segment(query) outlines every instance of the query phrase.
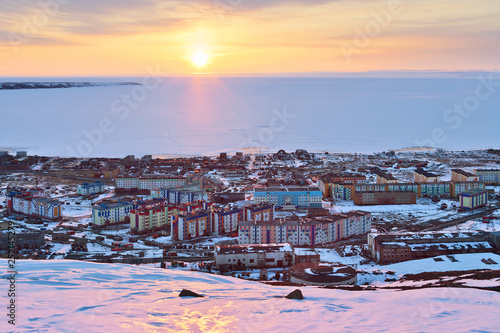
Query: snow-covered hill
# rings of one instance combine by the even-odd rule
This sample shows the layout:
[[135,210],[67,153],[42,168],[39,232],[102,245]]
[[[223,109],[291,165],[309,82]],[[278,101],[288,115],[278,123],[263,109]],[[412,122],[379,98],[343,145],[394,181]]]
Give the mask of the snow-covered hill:
[[131,82],[0,82],[0,90],[7,90],[30,89],[43,89],[66,88],[93,87],[105,86],[126,85],[139,85],[139,83]]
[[[500,307],[500,294],[496,292],[464,288],[434,288],[405,291],[382,290],[370,291],[351,291],[301,287],[305,300],[292,300],[275,297],[285,295],[297,288],[272,286],[216,275],[187,271],[141,267],[116,264],[101,264],[66,260],[62,261],[22,261],[15,263],[18,273],[16,282],[17,296],[16,327],[8,325],[4,318],[1,322],[2,331],[37,332],[163,332],[167,331],[194,332],[328,332],[334,331],[373,332],[393,331],[397,332],[478,331],[489,332],[498,331],[497,311]],[[177,295],[184,288],[203,294],[205,298],[181,298]],[[1,267],[7,267],[7,260],[0,260]],[[3,301],[4,307],[8,300],[4,295]]]

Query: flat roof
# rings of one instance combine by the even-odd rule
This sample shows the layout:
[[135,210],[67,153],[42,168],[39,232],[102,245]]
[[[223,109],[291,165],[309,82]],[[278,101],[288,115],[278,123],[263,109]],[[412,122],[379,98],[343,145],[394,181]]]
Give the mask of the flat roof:
[[438,175],[432,173],[421,169],[417,169],[416,171],[415,169],[415,172],[426,177],[438,177]]
[[451,171],[465,176],[468,177],[474,177],[475,175],[469,172],[465,171],[461,169],[452,169]]
[[316,191],[320,192],[321,191],[319,187],[309,186],[303,187],[305,186],[284,186],[282,187],[258,187],[254,188],[255,193],[256,192],[287,192],[308,191]]
[[288,243],[280,243],[276,244],[268,244],[246,245],[224,246],[216,246],[216,252],[219,254],[239,254],[246,253],[269,252],[289,252],[293,251],[292,246]]
[[93,207],[93,209],[98,210],[103,210],[111,208],[117,208],[130,205],[131,207],[132,205],[132,203],[115,202],[117,203],[102,204]]

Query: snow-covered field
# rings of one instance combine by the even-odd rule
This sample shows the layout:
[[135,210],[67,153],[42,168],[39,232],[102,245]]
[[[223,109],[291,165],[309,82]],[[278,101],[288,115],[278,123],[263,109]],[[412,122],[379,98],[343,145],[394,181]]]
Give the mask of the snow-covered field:
[[[2,319],[3,331],[36,332],[78,332],[84,330],[90,332],[284,332],[330,332],[334,331],[367,332],[445,332],[453,331],[468,332],[498,332],[498,310],[500,306],[500,294],[492,291],[461,288],[434,288],[405,291],[382,290],[370,291],[349,291],[308,287],[301,287],[305,300],[291,300],[275,296],[285,296],[296,288],[265,285],[233,278],[190,271],[170,270],[114,264],[100,264],[65,260],[61,261],[18,261],[16,267],[18,274],[16,278],[16,326],[10,326]],[[203,294],[204,298],[181,298],[177,295],[184,288]],[[8,266],[6,260],[0,260],[2,267]]]

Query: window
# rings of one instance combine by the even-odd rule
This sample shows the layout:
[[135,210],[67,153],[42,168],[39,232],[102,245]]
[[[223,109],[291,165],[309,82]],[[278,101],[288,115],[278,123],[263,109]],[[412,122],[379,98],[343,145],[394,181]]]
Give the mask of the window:
[[249,263],[254,263],[254,259],[249,259]]

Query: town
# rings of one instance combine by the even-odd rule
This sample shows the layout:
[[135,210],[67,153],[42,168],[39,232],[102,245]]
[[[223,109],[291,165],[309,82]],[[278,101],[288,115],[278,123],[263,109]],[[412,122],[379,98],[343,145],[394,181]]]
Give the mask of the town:
[[[68,259],[203,271],[262,281],[309,285],[362,285],[370,287],[394,287],[408,280],[408,274],[461,270],[478,272],[499,270],[500,232],[496,230],[500,214],[500,155],[498,150],[454,151],[415,148],[374,154],[312,153],[299,149],[293,152],[220,154],[216,156],[161,158],[127,156],[123,158],[67,158],[31,156],[24,151],[14,153],[0,151],[1,217],[0,252],[5,259],[9,250],[8,227],[15,224],[15,248],[18,259],[28,258],[40,260]],[[485,288],[500,288],[499,280],[492,280]],[[464,265],[452,265],[463,260]]]

